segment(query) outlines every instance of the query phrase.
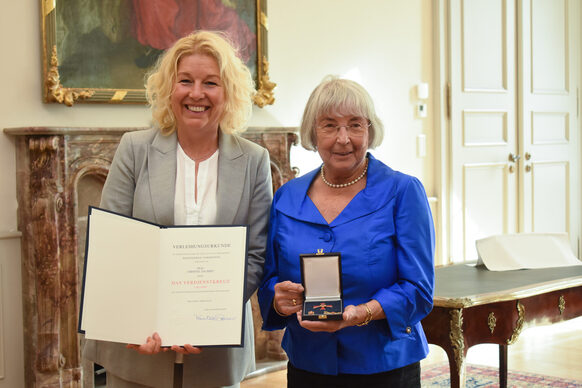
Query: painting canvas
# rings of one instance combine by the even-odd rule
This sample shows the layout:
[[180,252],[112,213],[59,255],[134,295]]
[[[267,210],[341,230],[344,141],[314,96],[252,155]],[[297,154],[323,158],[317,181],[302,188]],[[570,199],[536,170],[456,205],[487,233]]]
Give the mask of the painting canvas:
[[266,47],[266,13],[265,0],[55,0],[49,1],[41,0],[43,15],[42,19],[44,75],[44,98],[46,102],[56,102],[72,105],[77,102],[131,103],[145,103],[144,78],[159,56],[178,39],[193,31],[201,29],[225,32],[238,49],[241,56],[254,76],[257,87],[256,104],[260,106],[273,103],[273,89],[275,85],[269,80]]

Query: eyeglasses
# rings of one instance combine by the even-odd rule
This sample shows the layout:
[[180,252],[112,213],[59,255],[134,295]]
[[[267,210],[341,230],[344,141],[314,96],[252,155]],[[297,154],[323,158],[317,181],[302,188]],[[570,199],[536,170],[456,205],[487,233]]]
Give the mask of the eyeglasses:
[[339,125],[330,122],[321,124],[316,128],[319,134],[324,137],[334,137],[338,135],[341,128],[346,128],[348,136],[353,137],[360,137],[364,135],[371,124],[364,120],[360,120],[346,125]]

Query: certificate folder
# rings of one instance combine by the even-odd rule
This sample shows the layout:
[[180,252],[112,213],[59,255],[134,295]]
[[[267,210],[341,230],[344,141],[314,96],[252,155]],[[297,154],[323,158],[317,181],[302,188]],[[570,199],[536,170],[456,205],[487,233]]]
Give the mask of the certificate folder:
[[162,226],[90,206],[87,231],[84,275],[79,323],[79,330],[88,339],[126,343],[141,344],[155,332],[159,333],[164,346],[190,344],[196,346],[243,346],[244,304],[245,277],[247,257],[247,226]]

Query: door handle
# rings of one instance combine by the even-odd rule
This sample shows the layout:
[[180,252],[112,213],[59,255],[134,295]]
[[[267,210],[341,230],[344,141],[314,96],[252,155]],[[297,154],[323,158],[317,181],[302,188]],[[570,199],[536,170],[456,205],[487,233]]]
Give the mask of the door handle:
[[515,155],[517,154],[510,153],[509,156],[509,161],[516,163],[518,162],[518,160],[522,157],[519,155]]

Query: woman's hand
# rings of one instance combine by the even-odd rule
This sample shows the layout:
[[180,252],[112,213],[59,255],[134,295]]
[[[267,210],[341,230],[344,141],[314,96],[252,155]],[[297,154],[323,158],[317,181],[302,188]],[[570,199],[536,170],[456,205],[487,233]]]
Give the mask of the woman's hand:
[[127,348],[135,350],[139,353],[145,355],[151,355],[167,351],[167,348],[162,348],[161,345],[162,341],[158,333],[156,332],[151,336],[147,338],[145,344],[140,345],[134,344],[130,344],[126,345]]
[[176,353],[185,354],[200,354],[202,351],[202,349],[193,346],[189,344],[184,344],[183,346],[173,345],[171,346],[171,350],[175,351]]
[[302,320],[302,312],[297,312],[297,320],[302,327],[313,332],[334,332],[346,327],[359,325],[367,319],[368,313],[364,305],[353,306],[355,305],[349,305],[345,307],[343,314],[343,320],[316,321]]
[[169,348],[166,347],[162,348],[161,346],[162,342],[161,338],[156,331],[152,336],[146,339],[146,343],[141,345],[134,344],[130,344],[126,345],[127,348],[135,350],[139,353],[145,355],[152,355],[167,351],[170,349],[177,353],[184,354],[198,354],[202,352],[201,348],[194,347],[188,344],[182,346],[174,345]]
[[285,281],[275,284],[274,288],[275,292],[273,302],[273,306],[278,315],[287,316],[302,310],[304,288],[301,284],[290,282],[292,281]]

